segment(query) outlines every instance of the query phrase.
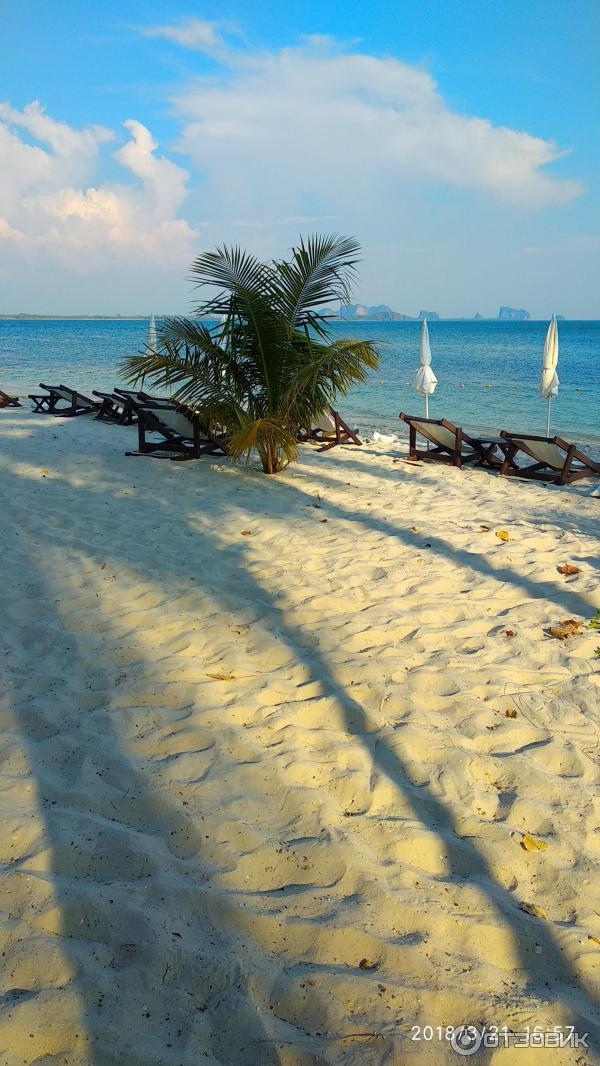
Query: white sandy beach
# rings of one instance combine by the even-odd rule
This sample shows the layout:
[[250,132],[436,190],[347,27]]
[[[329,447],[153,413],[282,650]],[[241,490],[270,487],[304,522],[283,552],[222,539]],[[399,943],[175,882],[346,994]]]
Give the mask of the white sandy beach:
[[[589,498],[593,480],[559,488],[404,461],[405,448],[368,445],[317,454],[307,445],[298,464],[276,479],[220,459],[181,462],[124,456],[136,444],[136,429],[10,410],[0,411],[0,531],[2,542],[0,723],[1,727],[2,864],[0,1061],[2,1065],[149,1066],[456,1063],[460,1059],[436,1028],[470,1022],[522,1030],[527,1026],[575,1026],[591,1047],[482,1052],[473,1061],[530,1064],[600,1063],[600,748],[600,632],[588,629],[559,642],[546,629],[567,617],[586,621],[600,606],[597,534],[600,500]],[[549,846],[531,852],[521,846],[525,832]],[[431,1041],[412,1038],[427,1025],[435,1027]],[[581,569],[574,577],[557,572],[565,562]]]

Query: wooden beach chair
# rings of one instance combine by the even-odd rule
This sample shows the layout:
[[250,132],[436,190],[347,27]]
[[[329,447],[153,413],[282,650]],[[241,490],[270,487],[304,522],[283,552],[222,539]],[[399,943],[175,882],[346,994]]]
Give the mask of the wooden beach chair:
[[[100,402],[92,400],[76,390],[64,385],[50,386],[40,382],[40,388],[46,389],[46,394],[29,394],[29,398],[33,401],[33,412],[49,413],[64,417],[68,417],[96,412],[101,407]],[[59,406],[62,402],[65,406]]]
[[328,413],[324,414],[319,421],[319,424],[309,430],[299,430],[298,437],[299,442],[315,442],[321,445],[316,451],[321,452],[328,450],[337,445],[344,444],[351,444],[362,446],[362,440],[358,437],[357,432],[352,430],[341,417],[336,410],[330,408]]
[[[501,473],[505,475],[527,478],[563,485],[571,483],[583,477],[600,474],[600,464],[578,449],[577,445],[569,442],[557,436],[550,437],[501,431],[501,436],[507,443],[505,457],[501,467]],[[517,457],[521,454],[535,461],[526,465],[519,465]]]
[[[130,396],[130,403],[137,417],[138,431],[138,450],[134,452],[126,452],[126,455],[143,455],[176,452],[176,457],[196,459],[206,454],[226,454],[226,439],[224,434],[213,433],[201,416],[176,402],[167,400],[136,400]],[[159,440],[148,440],[148,434],[159,436]]]
[[22,405],[18,397],[12,396],[0,390],[0,408],[7,407],[21,407]]
[[[459,468],[470,462],[500,470],[505,446],[501,438],[473,436],[445,419],[435,419],[408,415],[403,412],[398,416],[409,426],[409,457],[413,459],[422,459],[447,463]],[[434,446],[428,450],[417,448],[417,436],[421,436]]]

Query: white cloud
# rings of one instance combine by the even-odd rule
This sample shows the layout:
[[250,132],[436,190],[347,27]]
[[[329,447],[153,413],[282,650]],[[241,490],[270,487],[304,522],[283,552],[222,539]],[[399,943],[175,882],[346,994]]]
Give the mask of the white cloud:
[[183,126],[179,145],[198,166],[209,167],[209,175],[231,200],[259,210],[267,188],[285,215],[305,215],[302,203],[311,197],[327,208],[369,190],[372,197],[384,192],[390,207],[394,184],[410,182],[469,190],[528,209],[566,204],[583,191],[580,183],[552,176],[544,169],[563,154],[553,142],[476,117],[462,115],[448,107],[429,73],[390,57],[382,59],[365,54],[341,53],[335,42],[313,37],[301,45],[270,53],[230,52],[222,79],[201,81],[177,95],[174,104]]
[[[125,122],[126,139],[120,146],[106,147],[117,134],[96,124],[78,130],[47,115],[37,102],[20,111],[0,103],[0,266],[4,307],[40,304],[47,292],[64,310],[81,308],[75,297],[85,292],[86,310],[117,310],[132,310],[132,292],[144,300],[153,286],[155,306],[180,310],[188,296],[187,270],[194,254],[221,241],[248,243],[257,254],[281,256],[300,231],[334,230],[358,235],[365,249],[360,300],[369,304],[384,301],[405,312],[432,305],[444,313],[486,311],[500,303],[506,277],[511,277],[520,305],[532,308],[546,282],[529,251],[546,241],[547,217],[536,209],[559,209],[583,192],[581,183],[552,172],[562,153],[554,142],[452,109],[429,72],[391,57],[376,57],[325,37],[313,37],[295,46],[267,52],[231,44],[231,32],[225,24],[192,18],[141,30],[145,35],[209,55],[218,63],[218,73],[181,86],[171,104],[179,127],[177,145],[202,179],[190,192],[190,172],[161,153],[148,128],[132,118]],[[110,151],[123,176],[110,182],[102,178],[103,154]],[[190,224],[190,216],[204,219],[202,226]]]
[[[108,262],[134,262],[142,257],[160,266],[177,266],[183,275],[192,255],[197,232],[178,214],[187,195],[188,171],[156,153],[157,145],[147,128],[133,119],[124,123],[130,138],[113,155],[124,171],[136,180],[130,183],[86,184],[97,172],[99,145],[115,136],[110,131],[94,126],[79,131],[44,114],[39,104],[30,104],[21,113],[4,104],[0,106],[0,149],[4,163],[0,172],[0,241],[10,241],[24,252],[42,249],[62,262],[82,267],[81,252],[85,252],[86,269]],[[41,143],[31,145],[18,136],[21,129]]]
[[210,54],[215,53],[220,54],[225,51],[226,47],[220,32],[220,24],[191,17],[180,20],[175,24],[153,26],[142,29],[142,34],[147,37],[162,38],[190,49],[202,51]]

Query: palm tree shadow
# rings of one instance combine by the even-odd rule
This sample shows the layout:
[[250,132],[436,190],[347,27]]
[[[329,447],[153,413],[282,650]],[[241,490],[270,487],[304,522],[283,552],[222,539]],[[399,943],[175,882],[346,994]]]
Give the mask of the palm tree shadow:
[[[19,738],[25,747],[38,792],[45,848],[50,857],[51,891],[36,923],[49,940],[58,935],[71,974],[81,1032],[77,1048],[85,1057],[86,1066],[139,1066],[201,1062],[207,1055],[225,1063],[278,1064],[280,1057],[250,993],[236,944],[207,903],[211,864],[203,859],[205,843],[198,819],[158,792],[137,760],[125,754],[110,711],[111,690],[118,667],[107,658],[91,657],[52,606],[58,591],[35,555],[31,554],[28,591],[53,636],[54,653],[63,650],[69,672],[55,694],[41,693],[25,677],[18,680],[11,703]],[[24,855],[14,866],[15,876],[43,877],[37,855]],[[80,671],[91,679],[89,694],[72,687],[70,682]],[[13,635],[27,640],[28,622]]]
[[[437,533],[428,530],[426,537],[426,551],[464,566],[466,570],[477,570],[482,576],[506,583],[524,592],[532,599],[545,599],[558,603],[564,611],[589,617],[595,609],[592,601],[579,593],[573,586],[562,581],[536,581],[519,572],[509,565],[496,567],[482,554],[454,548],[450,543]],[[402,542],[413,549],[417,546],[409,530],[398,525],[392,520],[356,510],[351,511],[327,497],[319,501],[324,516],[350,522],[365,532],[377,532]],[[291,501],[296,494],[304,494],[302,490],[288,481],[277,486],[282,494],[287,494]],[[319,471],[319,482],[335,489],[340,487],[339,480]]]
[[551,1003],[560,1004],[568,1010],[579,1032],[593,1031],[600,1041],[600,1012],[598,1003],[591,990],[585,987],[564,956],[549,926],[523,912],[514,897],[498,882],[474,841],[459,835],[451,810],[425,785],[413,785],[407,763],[374,728],[365,709],[344,685],[338,681],[330,665],[315,645],[311,635],[292,623],[265,587],[246,572],[240,582],[239,593],[260,602],[263,620],[293,651],[298,660],[306,665],[310,679],[320,683],[322,696],[332,701],[343,713],[347,732],[362,744],[376,768],[388,779],[408,803],[416,819],[440,838],[440,843],[447,853],[452,882],[476,884],[486,896],[498,922],[512,933],[522,972],[530,992]]

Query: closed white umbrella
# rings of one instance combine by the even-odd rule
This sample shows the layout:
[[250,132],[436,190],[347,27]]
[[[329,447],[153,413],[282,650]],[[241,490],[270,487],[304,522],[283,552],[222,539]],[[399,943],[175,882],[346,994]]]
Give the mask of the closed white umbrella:
[[155,319],[154,314],[151,314],[149,321],[147,336],[147,347],[153,350],[155,349],[157,341],[157,335],[156,330]]
[[558,395],[559,379],[556,370],[559,354],[558,331],[555,315],[553,315],[548,328],[545,340],[540,381],[540,395],[547,400],[546,436],[550,436],[550,418],[552,398]]
[[433,394],[437,384],[437,379],[431,367],[431,353],[427,322],[424,317],[422,324],[420,347],[420,365],[415,375],[414,384],[415,390],[421,395],[425,396],[425,416],[429,418],[429,412],[428,403],[429,395]]

